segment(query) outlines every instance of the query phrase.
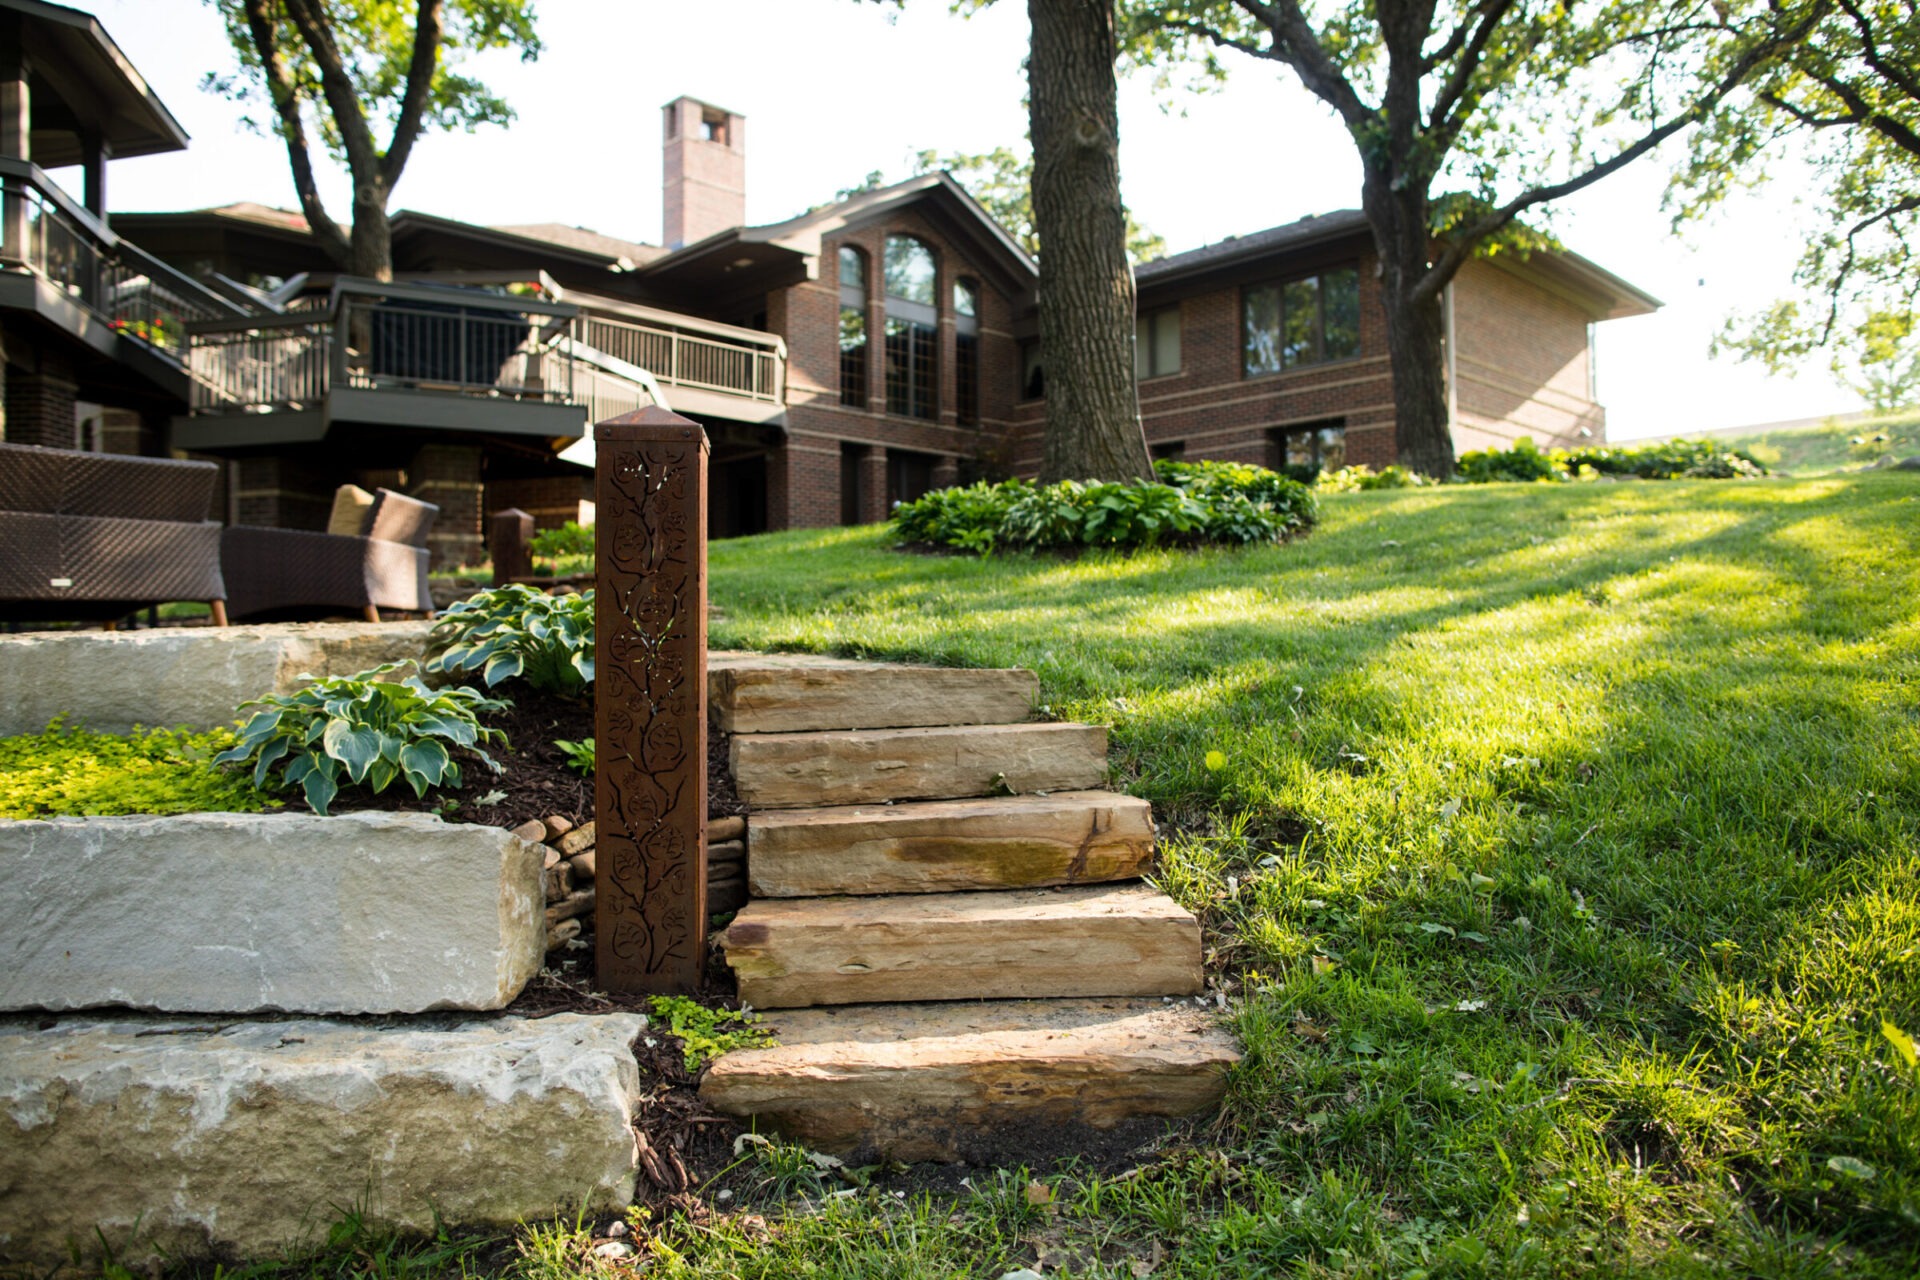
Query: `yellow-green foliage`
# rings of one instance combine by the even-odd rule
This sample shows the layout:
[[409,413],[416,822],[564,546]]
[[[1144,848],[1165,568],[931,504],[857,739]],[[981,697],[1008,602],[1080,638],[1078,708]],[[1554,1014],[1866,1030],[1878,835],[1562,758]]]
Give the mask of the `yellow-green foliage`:
[[67,726],[58,718],[42,733],[0,739],[0,818],[40,818],[56,816],[162,814],[210,811],[257,811],[280,804],[252,786],[244,776],[213,765],[213,756],[234,744],[236,735],[226,728],[200,733],[178,730],[136,728],[128,735],[105,734]]
[[682,1040],[686,1071],[695,1073],[708,1061],[732,1050],[766,1046],[772,1044],[771,1035],[753,1023],[751,1015],[704,1006],[689,998],[677,996],[653,996],[649,1001],[654,1017],[666,1019],[668,1032]]

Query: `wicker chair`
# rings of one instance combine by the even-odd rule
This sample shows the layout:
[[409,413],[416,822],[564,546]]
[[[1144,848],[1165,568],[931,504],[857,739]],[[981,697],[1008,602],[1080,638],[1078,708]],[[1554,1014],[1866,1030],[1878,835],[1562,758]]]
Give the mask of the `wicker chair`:
[[431,613],[433,607],[429,590],[427,537],[439,513],[438,507],[383,488],[379,489],[357,536],[314,531],[244,526],[227,527],[220,539],[220,561],[227,585],[229,610],[235,618],[355,609],[369,621],[380,621],[380,608]]
[[91,453],[0,442],[0,620],[114,620],[148,606],[175,600],[207,601],[217,625],[226,625],[226,591],[220,564],[220,525],[207,519],[219,470],[214,463]]

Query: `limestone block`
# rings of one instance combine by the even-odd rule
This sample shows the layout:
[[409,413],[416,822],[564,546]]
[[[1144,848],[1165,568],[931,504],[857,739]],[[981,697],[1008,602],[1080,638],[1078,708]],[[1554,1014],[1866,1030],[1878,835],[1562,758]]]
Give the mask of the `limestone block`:
[[1149,805],[1143,799],[1107,792],[1063,792],[1045,795],[770,811],[755,814],[750,843],[749,877],[756,898],[944,892],[1106,882],[1141,877],[1151,862],[1154,834]]
[[629,1121],[641,1091],[631,1047],[646,1019],[617,1014],[385,1026],[322,1020],[244,1022],[219,1028],[181,1020],[63,1020],[45,1031],[23,1018],[0,1025],[0,1259],[50,1268],[66,1262],[69,1242],[98,1275],[101,1233],[120,1264],[140,1268],[148,1259],[193,1260],[219,1253],[253,1259],[323,1239],[343,1207],[361,1206],[371,1224],[424,1233],[440,1218],[464,1226],[500,1226],[585,1207],[593,1213],[630,1203],[637,1157]]
[[1097,789],[1107,779],[1105,727],[1064,722],[1016,725],[889,729],[778,734],[739,734],[731,737],[731,760],[736,788],[742,800],[754,809],[859,804],[893,800],[984,796],[996,793]]
[[383,1013],[504,1007],[540,969],[545,926],[540,847],[496,828],[444,823],[432,815],[373,813],[339,815],[210,813],[179,816],[0,821],[0,1009],[75,1009],[114,1005],[173,1012]]
[[799,666],[743,663],[709,667],[710,705],[715,724],[727,733],[761,733],[918,726],[1019,723],[1029,719],[1039,691],[1038,678],[1030,671],[1011,669],[962,669],[851,662]]
[[101,732],[124,732],[134,725],[203,729],[233,723],[239,703],[271,692],[290,692],[302,685],[301,673],[322,677],[354,674],[394,660],[417,659],[423,652],[431,622],[410,621],[378,624],[276,624],[115,632],[91,631],[39,632],[0,636],[0,736],[40,732],[56,715]]
[[1204,984],[1198,921],[1166,895],[1143,884],[870,898],[760,899],[750,902],[720,936],[743,1002],[760,1009],[888,1001],[1195,994]]
[[724,1055],[701,1082],[702,1097],[717,1110],[767,1123],[784,1135],[837,1155],[906,1160],[990,1159],[1019,1134],[1075,1125],[1104,1129],[1129,1118],[1190,1116],[1217,1106],[1238,1053],[1230,1035],[1194,1004],[1130,1000],[1057,1000],[928,1005],[882,1005],[772,1012],[763,1020],[778,1044]]

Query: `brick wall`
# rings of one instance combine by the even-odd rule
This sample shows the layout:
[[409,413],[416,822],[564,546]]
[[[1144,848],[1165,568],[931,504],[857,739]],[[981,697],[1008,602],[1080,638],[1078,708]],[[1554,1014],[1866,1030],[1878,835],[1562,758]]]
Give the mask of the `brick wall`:
[[481,448],[474,446],[433,444],[419,448],[407,470],[410,496],[436,504],[440,510],[428,539],[433,569],[479,563],[485,556]]
[[1456,278],[1452,294],[1457,348],[1456,449],[1504,448],[1520,437],[1529,437],[1544,449],[1605,441],[1605,410],[1589,397],[1590,353],[1587,312],[1575,303],[1491,263],[1469,262]]
[[311,458],[297,454],[267,456],[251,456],[238,460],[232,500],[238,525],[325,530],[338,481]]
[[[663,108],[663,240],[669,248],[695,242],[745,222],[745,117],[722,112],[684,96]],[[703,115],[714,114],[723,119],[724,141],[702,137]]]
[[4,439],[11,443],[73,450],[76,443],[76,379],[72,367],[60,352],[25,342],[19,335],[8,336],[4,383]]
[[534,516],[537,529],[550,529],[578,519],[582,499],[592,500],[591,478],[582,476],[539,477],[487,480],[484,489],[484,511],[489,514],[508,508],[517,508]]

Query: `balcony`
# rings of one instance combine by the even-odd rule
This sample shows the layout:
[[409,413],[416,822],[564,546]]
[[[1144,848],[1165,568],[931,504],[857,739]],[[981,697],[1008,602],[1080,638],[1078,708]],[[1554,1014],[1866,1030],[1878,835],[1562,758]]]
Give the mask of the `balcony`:
[[0,157],[0,306],[34,313],[110,358],[145,367],[141,370],[185,400],[190,324],[236,316],[238,307],[121,238],[49,180],[45,173],[29,162]]
[[712,322],[611,299],[574,295],[581,308],[578,348],[648,371],[664,389],[675,412],[764,424],[780,419],[785,413],[786,347],[779,335]]

